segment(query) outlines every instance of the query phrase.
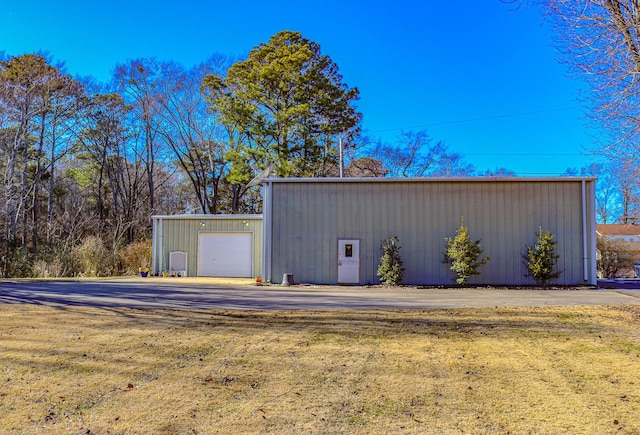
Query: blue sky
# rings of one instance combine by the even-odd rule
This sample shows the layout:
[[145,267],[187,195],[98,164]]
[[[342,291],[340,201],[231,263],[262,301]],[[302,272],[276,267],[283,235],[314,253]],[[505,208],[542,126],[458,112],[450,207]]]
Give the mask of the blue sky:
[[579,100],[580,81],[569,78],[552,45],[552,31],[535,8],[515,10],[497,0],[441,0],[380,2],[327,0],[320,2],[278,1],[159,0],[155,1],[0,0],[0,50],[11,56],[47,50],[55,60],[65,62],[68,73],[108,80],[115,65],[131,59],[153,56],[191,66],[216,53],[242,56],[280,30],[294,30],[320,44],[323,53],[329,55],[338,65],[347,85],[358,87],[362,96],[357,105],[363,116],[363,125],[372,137],[392,142],[402,131],[426,129],[434,140],[441,140],[480,170],[506,167],[521,175],[559,175],[569,167],[582,168],[592,160],[584,151],[593,146],[597,131],[589,129],[585,107]]

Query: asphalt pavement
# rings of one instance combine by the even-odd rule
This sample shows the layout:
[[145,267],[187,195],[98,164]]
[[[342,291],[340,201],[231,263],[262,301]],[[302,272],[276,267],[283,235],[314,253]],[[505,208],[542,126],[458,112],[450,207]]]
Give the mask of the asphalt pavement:
[[483,288],[422,288],[406,287],[392,288],[361,286],[329,286],[301,285],[286,287],[275,285],[258,286],[253,280],[240,279],[190,278],[122,278],[105,280],[64,280],[34,281],[8,280],[0,281],[0,304],[32,304],[52,306],[79,306],[113,308],[123,307],[136,308],[255,310],[294,310],[359,309],[428,309],[524,306],[563,306],[640,304],[640,289],[595,289],[563,290]]

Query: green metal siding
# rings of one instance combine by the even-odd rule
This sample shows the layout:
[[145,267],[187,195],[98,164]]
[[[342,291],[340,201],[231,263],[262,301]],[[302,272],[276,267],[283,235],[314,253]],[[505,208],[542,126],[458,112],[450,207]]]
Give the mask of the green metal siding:
[[535,282],[526,276],[527,270],[522,257],[527,245],[535,244],[537,230],[541,227],[551,231],[558,241],[559,269],[563,271],[557,283],[566,285],[585,284],[584,239],[587,234],[587,283],[595,283],[595,243],[592,236],[595,232],[593,179],[585,180],[587,208],[586,232],[583,232],[582,179],[523,180],[495,179],[473,180],[424,180],[355,181],[345,182],[336,180],[305,182],[271,180],[271,220],[270,237],[271,279],[277,282],[283,273],[293,273],[297,282],[335,284],[337,279],[337,239],[361,239],[361,284],[379,283],[376,273],[380,256],[380,241],[388,237],[398,236],[405,268],[404,284],[451,284],[454,277],[448,266],[442,263],[446,237],[454,237],[462,216],[473,239],[482,239],[483,253],[492,259],[480,269],[482,274],[469,282],[478,284],[527,285]]
[[154,232],[160,232],[153,235],[156,242],[154,248],[156,259],[153,273],[159,273],[169,268],[169,253],[175,251],[182,251],[187,252],[188,276],[196,276],[198,261],[198,235],[202,232],[253,232],[253,277],[261,276],[262,252],[262,217],[258,215],[239,215],[237,218],[233,216],[207,215],[177,215],[175,216],[154,216]]

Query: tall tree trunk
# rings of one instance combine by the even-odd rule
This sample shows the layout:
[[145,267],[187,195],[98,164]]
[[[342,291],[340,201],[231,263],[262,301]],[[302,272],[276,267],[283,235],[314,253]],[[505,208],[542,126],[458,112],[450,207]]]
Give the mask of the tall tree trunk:
[[15,146],[13,146],[9,153],[5,170],[4,183],[4,193],[6,204],[6,213],[5,217],[6,221],[6,228],[5,239],[9,241],[14,239],[17,232],[16,221],[17,207],[15,182],[15,174],[17,155],[17,151]]
[[31,208],[32,222],[32,245],[31,249],[33,254],[37,254],[38,244],[38,195],[40,188],[41,175],[42,171],[42,166],[41,162],[44,148],[44,135],[46,115],[46,111],[43,111],[40,121],[41,121],[38,148],[36,154],[36,165],[33,186],[33,192]]
[[52,140],[52,144],[50,158],[50,171],[48,191],[47,214],[47,244],[50,245],[51,243],[51,231],[53,216],[54,199],[55,177],[55,165],[56,161],[55,156],[55,136]]
[[212,195],[209,201],[208,200],[209,208],[209,213],[214,214],[217,212],[218,194],[218,183],[215,179],[213,182],[212,180]]
[[232,187],[232,213],[237,213],[239,209],[240,201],[240,199],[241,185],[237,184],[233,184]]
[[7,204],[6,217],[7,224],[5,238],[8,242],[16,239],[18,234],[19,208],[18,190],[16,186],[16,172],[18,161],[19,150],[24,146],[23,143],[27,125],[26,114],[24,112],[22,120],[14,136],[8,156],[4,179],[5,185],[5,199]]
[[98,215],[99,222],[99,226],[98,228],[101,232],[104,227],[104,220],[103,201],[102,194],[103,188],[103,184],[104,170],[102,166],[99,171],[97,190],[96,210]]
[[155,211],[155,191],[154,180],[155,162],[155,158],[153,146],[153,141],[151,135],[151,129],[150,122],[146,114],[145,127],[147,158],[147,174],[149,194],[149,200],[150,212],[152,215]]
[[22,172],[21,192],[20,199],[20,214],[22,218],[21,239],[21,246],[22,250],[26,253],[27,246],[28,240],[28,212],[27,208],[28,202],[28,188],[27,190],[28,182],[28,166],[26,162],[25,163]]

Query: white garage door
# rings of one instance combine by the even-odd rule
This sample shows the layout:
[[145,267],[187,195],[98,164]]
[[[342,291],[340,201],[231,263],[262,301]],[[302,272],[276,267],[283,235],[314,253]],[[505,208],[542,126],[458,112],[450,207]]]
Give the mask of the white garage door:
[[253,233],[199,233],[198,256],[198,276],[223,277],[252,277]]

